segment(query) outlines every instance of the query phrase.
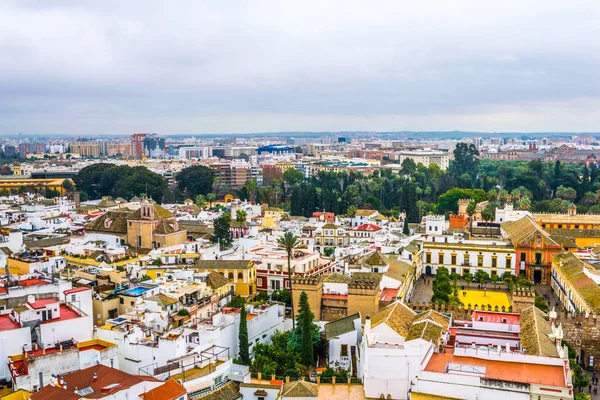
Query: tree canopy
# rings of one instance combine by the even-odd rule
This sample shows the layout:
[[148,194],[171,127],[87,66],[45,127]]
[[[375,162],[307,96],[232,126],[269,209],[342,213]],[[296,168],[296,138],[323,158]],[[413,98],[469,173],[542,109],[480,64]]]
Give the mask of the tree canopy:
[[167,181],[164,177],[151,171],[143,166],[130,167],[126,165],[117,165],[105,163],[97,163],[84,168],[72,178],[78,190],[86,193],[89,199],[99,199],[104,196],[121,197],[128,199],[145,194],[157,202],[161,203],[168,189]]
[[212,191],[215,174],[213,170],[205,166],[198,165],[186,168],[180,171],[175,178],[177,187],[184,197],[188,197],[194,199],[198,195],[206,195]]

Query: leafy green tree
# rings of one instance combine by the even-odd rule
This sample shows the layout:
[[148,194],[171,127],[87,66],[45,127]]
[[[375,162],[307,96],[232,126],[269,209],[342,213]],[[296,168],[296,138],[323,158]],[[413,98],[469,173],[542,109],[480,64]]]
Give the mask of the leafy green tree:
[[442,214],[450,212],[456,213],[458,210],[458,200],[463,199],[472,199],[477,203],[487,200],[487,193],[481,189],[469,189],[453,188],[438,197],[437,206],[438,212]]
[[236,213],[236,221],[239,222],[244,222],[246,221],[247,215],[246,211],[242,209],[238,209]]
[[407,181],[402,188],[402,201],[401,205],[405,210],[406,214],[406,218],[408,222],[415,223],[419,223],[419,211],[417,205],[417,199],[416,187],[414,183]]
[[228,306],[234,308],[243,308],[245,304],[245,300],[239,295],[234,296],[228,305]]
[[90,199],[98,199],[104,196],[131,198],[145,194],[160,203],[163,199],[168,189],[167,181],[164,177],[151,171],[143,166],[130,167],[126,165],[116,165],[104,163],[98,163],[86,167],[79,171],[72,179],[79,191],[85,192]]
[[271,337],[272,344],[258,343],[253,346],[254,352],[254,359],[251,368],[252,372],[258,372],[262,371],[265,376],[269,376],[272,374],[283,375],[288,370],[295,369],[296,365],[300,360],[299,354],[295,351],[291,338],[293,334],[292,330],[287,332],[275,332]]
[[[287,255],[287,263],[288,283],[289,287],[290,297],[292,297],[292,288],[291,265],[291,260],[294,255],[294,251],[295,247],[299,244],[298,238],[291,232],[286,232],[285,234],[277,239],[277,241],[279,248],[284,249]],[[292,316],[294,316],[294,306],[292,300],[291,304],[292,312]],[[295,321],[292,317],[293,326],[293,330],[295,330]]]
[[454,159],[452,171],[455,176],[459,176],[466,174],[474,177],[477,172],[478,160],[479,152],[474,145],[462,142],[457,144],[454,150]]
[[289,290],[285,290],[281,289],[283,290],[275,290],[271,295],[271,299],[274,301],[285,303],[287,305],[291,305],[291,296]]
[[213,234],[210,239],[212,243],[219,243],[222,248],[226,248],[230,246],[233,242],[233,238],[231,230],[230,231],[231,216],[229,212],[223,212],[220,216],[214,219],[214,223]]
[[250,365],[250,358],[248,338],[247,315],[246,311],[245,306],[241,306],[240,319],[238,335],[239,345],[239,358],[240,362],[244,365]]
[[401,173],[411,176],[412,175],[416,172],[417,168],[415,161],[409,158],[405,158],[402,163],[401,166]]
[[467,283],[468,287],[470,287],[470,283],[472,282],[473,278],[473,274],[469,272],[467,272],[463,274],[464,281],[465,280]]
[[62,188],[68,193],[72,192],[74,190],[74,186],[71,180],[69,179],[64,179],[62,183]]
[[474,276],[475,279],[478,283],[483,284],[491,279],[488,273],[482,269],[478,269],[480,270],[477,270]]
[[215,174],[213,170],[205,166],[198,165],[186,168],[180,171],[175,177],[177,188],[187,196],[193,198],[199,194],[206,195],[210,192],[214,181]]
[[195,204],[203,210],[206,205],[206,200],[204,195],[200,194],[198,194],[195,199]]
[[569,362],[572,372],[573,372],[572,381],[574,387],[579,389],[580,394],[582,389],[586,387],[590,384],[590,376],[585,372],[581,366],[577,364],[575,359],[570,359]]
[[304,174],[298,170],[294,168],[288,168],[288,169],[284,171],[283,176],[282,176],[285,183],[289,185],[295,185],[303,181],[304,179]]
[[450,282],[450,277],[449,272],[447,268],[442,266],[438,266],[436,273],[436,277],[432,284],[433,293],[431,301],[434,303],[442,303],[447,304],[451,301],[450,297],[453,293],[453,289]]

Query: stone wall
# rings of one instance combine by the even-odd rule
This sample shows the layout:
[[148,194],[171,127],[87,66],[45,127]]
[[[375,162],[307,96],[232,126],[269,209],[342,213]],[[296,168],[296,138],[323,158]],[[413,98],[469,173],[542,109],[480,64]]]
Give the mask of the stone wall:
[[379,281],[372,282],[364,282],[348,285],[348,292],[347,315],[352,315],[358,312],[361,314],[362,322],[364,322],[367,315],[371,316],[376,313],[379,309],[380,290]]
[[584,365],[586,369],[590,369],[590,356],[593,356],[593,363],[595,368],[600,369],[600,319],[596,314],[586,315],[580,315],[562,312],[557,312],[557,323],[561,323],[564,331],[564,339],[577,353],[577,359],[579,363]]
[[297,314],[299,307],[299,298],[302,291],[307,292],[309,305],[311,310],[317,318],[321,315],[322,287],[322,280],[318,278],[302,277],[297,278],[292,278],[292,294],[294,309],[294,319]]
[[514,289],[509,297],[509,299],[513,308],[513,312],[519,313],[523,310],[535,304],[535,291],[532,289]]
[[347,316],[347,299],[333,299],[323,298],[320,318],[323,321],[335,321],[339,319],[343,318]]

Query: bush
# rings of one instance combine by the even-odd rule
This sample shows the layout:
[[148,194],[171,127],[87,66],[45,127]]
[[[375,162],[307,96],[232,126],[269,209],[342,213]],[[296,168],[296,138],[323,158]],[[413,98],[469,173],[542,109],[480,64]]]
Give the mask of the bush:
[[299,376],[298,371],[297,371],[294,369],[289,369],[284,373],[284,377],[288,377],[287,376],[294,378],[298,378]]
[[190,314],[188,310],[184,308],[183,308],[179,310],[177,314],[179,316],[189,316]]
[[535,307],[545,312],[548,312],[548,306],[546,302],[543,297],[539,296],[536,292],[535,297]]

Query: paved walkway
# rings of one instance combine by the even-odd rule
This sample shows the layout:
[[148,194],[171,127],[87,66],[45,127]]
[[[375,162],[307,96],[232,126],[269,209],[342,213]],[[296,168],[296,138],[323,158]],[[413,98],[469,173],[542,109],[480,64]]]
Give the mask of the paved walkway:
[[429,277],[423,276],[416,281],[414,290],[409,302],[414,303],[426,303],[430,302],[433,294],[432,285],[434,279],[433,275]]

